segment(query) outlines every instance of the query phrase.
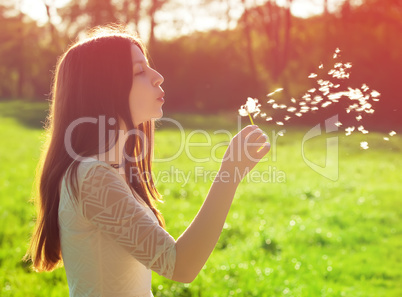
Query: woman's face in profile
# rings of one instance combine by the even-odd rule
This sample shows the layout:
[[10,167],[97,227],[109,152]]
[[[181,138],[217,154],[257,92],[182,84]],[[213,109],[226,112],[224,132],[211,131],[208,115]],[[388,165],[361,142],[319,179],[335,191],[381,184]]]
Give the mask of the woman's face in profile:
[[129,96],[129,106],[134,126],[136,126],[152,119],[160,119],[163,115],[162,106],[164,102],[164,92],[161,86],[164,80],[163,76],[149,66],[148,62],[139,47],[132,43],[131,48],[131,52],[133,71],[133,77],[132,84]]

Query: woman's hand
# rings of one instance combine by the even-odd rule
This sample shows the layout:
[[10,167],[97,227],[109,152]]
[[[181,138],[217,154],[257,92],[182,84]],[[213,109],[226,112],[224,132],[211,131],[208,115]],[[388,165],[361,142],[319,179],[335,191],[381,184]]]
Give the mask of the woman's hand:
[[253,126],[249,125],[241,130],[240,132],[233,137],[224,155],[220,170],[222,175],[228,175],[234,177],[234,181],[240,182],[254,167],[270,150],[270,145],[267,141],[268,138],[258,126],[254,125]]

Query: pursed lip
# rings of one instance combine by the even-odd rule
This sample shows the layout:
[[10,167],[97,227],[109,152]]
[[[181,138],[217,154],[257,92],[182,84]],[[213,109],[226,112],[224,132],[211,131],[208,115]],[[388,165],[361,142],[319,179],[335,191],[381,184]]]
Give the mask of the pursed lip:
[[161,96],[156,99],[163,102],[166,101],[164,99],[165,93],[161,93],[163,94]]

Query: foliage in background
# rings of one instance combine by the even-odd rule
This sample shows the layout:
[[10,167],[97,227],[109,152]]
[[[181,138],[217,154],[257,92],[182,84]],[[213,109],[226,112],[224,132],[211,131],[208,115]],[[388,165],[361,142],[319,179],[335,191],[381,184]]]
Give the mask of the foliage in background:
[[63,18],[63,30],[56,28],[50,23],[43,27],[39,27],[27,17],[19,13],[9,13],[10,9],[0,5],[0,40],[2,45],[0,49],[0,98],[29,98],[44,100],[49,92],[52,72],[58,56],[83,28],[112,21],[128,22],[137,28],[139,20],[145,20],[152,29],[150,33],[150,52],[154,65],[165,77],[164,88],[167,94],[166,111],[186,111],[212,113],[224,110],[236,110],[248,96],[264,99],[266,94],[279,87],[284,88],[284,93],[277,98],[284,101],[302,96],[314,83],[306,77],[322,63],[327,66],[332,62],[332,53],[338,46],[342,51],[342,59],[353,64],[352,76],[346,83],[352,87],[360,87],[364,82],[382,94],[382,99],[371,119],[371,126],[381,124],[389,128],[402,125],[402,117],[398,116],[402,105],[402,87],[399,73],[402,68],[402,0],[366,0],[360,5],[351,5],[347,0],[337,11],[304,19],[291,16],[289,6],[279,7],[271,0],[258,7],[248,7],[233,30],[200,32],[165,40],[156,40],[153,32],[156,25],[155,12],[166,7],[169,1],[154,0],[145,5],[140,1],[126,1],[116,2],[108,0],[99,1],[102,5],[94,5],[94,1],[79,2],[75,0],[58,12]]

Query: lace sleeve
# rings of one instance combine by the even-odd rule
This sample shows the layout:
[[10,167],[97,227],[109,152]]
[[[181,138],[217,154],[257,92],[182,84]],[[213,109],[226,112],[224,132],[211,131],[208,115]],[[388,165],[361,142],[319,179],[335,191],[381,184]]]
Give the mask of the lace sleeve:
[[159,274],[171,279],[173,274],[176,259],[175,240],[156,222],[147,214],[144,208],[134,197],[129,187],[119,175],[110,168],[105,165],[99,163],[89,169],[85,175],[80,188],[81,206],[82,215],[86,218],[104,233],[126,250],[141,263],[149,269],[151,269]]

